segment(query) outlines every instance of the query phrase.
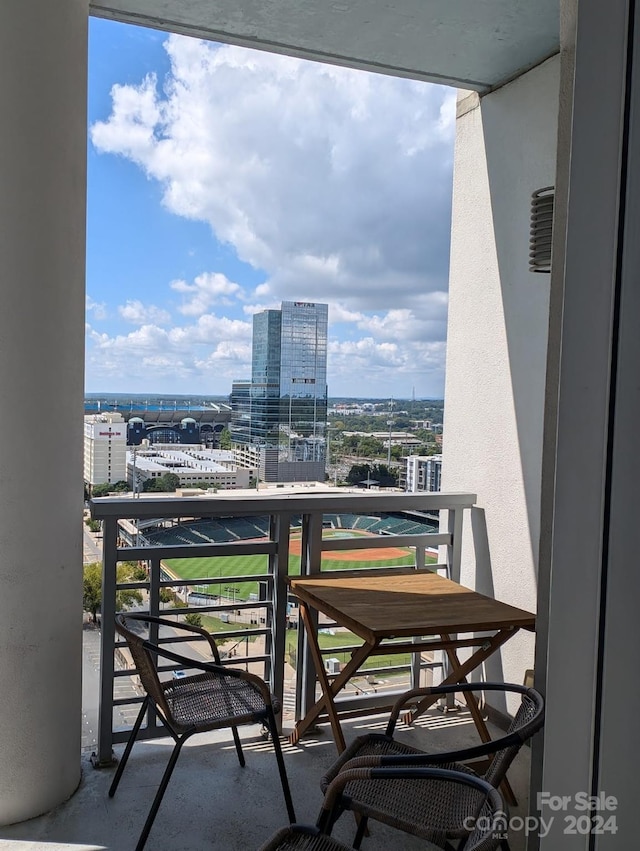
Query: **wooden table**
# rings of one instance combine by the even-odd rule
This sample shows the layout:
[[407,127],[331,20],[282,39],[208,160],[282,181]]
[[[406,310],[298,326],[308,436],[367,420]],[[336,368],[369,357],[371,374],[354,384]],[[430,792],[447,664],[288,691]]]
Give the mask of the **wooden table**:
[[[325,709],[328,714],[336,744],[340,754],[346,747],[334,699],[371,655],[439,650],[447,652],[451,671],[441,684],[464,682],[467,676],[521,629],[535,630],[535,615],[485,596],[430,571],[409,568],[371,571],[329,572],[308,578],[289,578],[290,588],[300,601],[300,613],[307,635],[311,653],[323,695],[296,725],[291,741],[295,744]],[[359,636],[363,642],[337,677],[330,682],[325,669],[310,608],[322,613]],[[472,695],[464,694],[482,741],[488,741],[490,737],[476,701]],[[456,652],[461,647],[476,647],[468,659],[461,663]],[[416,715],[437,701],[437,697],[424,699],[413,711]],[[389,639],[408,639],[390,644]],[[463,638],[452,637],[463,633]]]

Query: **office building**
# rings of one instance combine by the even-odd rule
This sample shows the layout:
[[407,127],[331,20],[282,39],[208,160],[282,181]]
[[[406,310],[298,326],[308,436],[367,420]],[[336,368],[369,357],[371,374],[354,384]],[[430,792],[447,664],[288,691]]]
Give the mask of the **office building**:
[[323,481],[325,476],[327,401],[327,339],[328,305],[307,302],[283,302],[280,310],[265,310],[255,315],[253,320],[252,373],[250,381],[234,381],[231,395],[232,414],[231,433],[240,454],[246,454],[246,445],[251,445],[258,460],[258,478],[264,482]]

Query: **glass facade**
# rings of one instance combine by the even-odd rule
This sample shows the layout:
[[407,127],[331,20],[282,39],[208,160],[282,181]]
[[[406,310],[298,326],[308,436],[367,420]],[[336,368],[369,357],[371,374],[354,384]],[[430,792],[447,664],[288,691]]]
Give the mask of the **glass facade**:
[[280,408],[280,383],[281,339],[282,315],[279,310],[267,310],[253,316],[252,363],[250,433],[250,440],[261,445],[279,445]]
[[282,312],[280,384],[280,428],[286,440],[281,442],[281,453],[289,460],[325,462],[325,438],[327,414],[327,341],[328,305],[303,302],[282,302]]
[[249,442],[278,451],[278,481],[323,479],[326,453],[327,387],[327,345],[328,305],[302,302],[283,302],[281,310],[267,310],[253,316],[252,373],[251,382],[234,382],[232,393],[232,439],[241,443]]

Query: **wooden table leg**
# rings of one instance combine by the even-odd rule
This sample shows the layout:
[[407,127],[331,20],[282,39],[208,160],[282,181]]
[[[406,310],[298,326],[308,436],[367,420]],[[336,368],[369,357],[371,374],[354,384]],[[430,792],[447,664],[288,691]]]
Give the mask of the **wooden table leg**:
[[324,665],[316,631],[306,603],[300,600],[300,615],[303,621],[309,644],[310,651],[322,691],[322,696],[306,714],[304,718],[297,722],[294,730],[289,739],[290,743],[296,744],[309,727],[313,724],[322,712],[326,710],[330,721],[335,742],[339,753],[343,752],[346,746],[334,700],[334,698],[342,689],[357,671],[368,657],[376,644],[370,645],[365,643],[354,652],[350,660],[339,674],[332,682],[328,679]]
[[[479,666],[503,644],[517,632],[519,628],[507,628],[500,631],[493,636],[465,662],[461,663],[454,648],[450,647],[445,648],[452,668],[451,672],[440,685],[446,685],[467,682],[466,675]],[[489,742],[491,738],[474,695],[468,692],[464,692],[464,697],[482,742]],[[410,713],[410,720],[414,720],[419,715],[435,703],[438,698],[436,694],[434,698],[425,698],[413,707]],[[506,776],[500,786],[508,803],[513,806],[517,804],[517,800]],[[442,634],[443,641],[449,640],[449,636]]]
[[[487,638],[485,643],[463,663],[457,662],[458,667],[445,678],[440,685],[449,685],[464,681],[469,673],[479,666],[518,631],[519,627],[508,627]],[[435,697],[425,697],[411,708],[409,720],[413,720],[433,705],[438,699],[437,693]]]
[[[479,707],[477,699],[474,693],[465,691],[463,694],[466,703],[472,717],[481,739],[485,743],[491,741],[491,737]],[[511,806],[517,806],[517,800],[512,788],[506,775],[501,782],[500,787],[507,803]],[[460,662],[454,649],[449,647],[446,651],[452,668],[452,676],[460,667]],[[468,682],[466,676],[456,679],[456,682],[464,683]]]

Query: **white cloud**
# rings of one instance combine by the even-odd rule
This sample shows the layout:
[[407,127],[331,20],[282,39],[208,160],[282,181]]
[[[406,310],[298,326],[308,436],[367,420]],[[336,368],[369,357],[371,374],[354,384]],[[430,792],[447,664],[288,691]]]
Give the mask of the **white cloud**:
[[[113,86],[111,115],[91,127],[91,138],[98,151],[127,157],[162,186],[164,206],[176,215],[208,223],[217,239],[235,251],[239,258],[266,273],[264,282],[244,288],[216,270],[171,283],[172,307],[184,315],[186,324],[171,328],[165,311],[133,301],[119,309],[122,316],[140,327],[126,335],[108,336],[89,329],[88,365],[95,384],[128,369],[149,387],[162,380],[196,381],[218,393],[230,389],[230,379],[250,374],[251,315],[268,307],[279,307],[282,299],[323,301],[330,304],[329,392],[333,395],[412,393],[437,396],[443,388],[455,99],[454,90],[171,35],[165,43],[172,69],[163,81],[150,74],[137,85]],[[247,321],[216,315],[224,308]],[[97,320],[101,305],[88,306]]]
[[[332,377],[330,394],[335,396],[342,395],[349,396],[366,395],[378,397],[393,396],[397,398],[409,398],[415,390],[416,395],[433,395],[432,387],[437,387],[444,370],[445,342],[380,342],[368,336],[354,341],[331,341],[328,351],[328,369]],[[354,377],[363,374],[367,374],[368,393],[354,392]]]
[[165,329],[153,324],[145,324],[127,334],[109,335],[87,326],[87,370],[94,384],[126,380],[126,389],[132,391],[152,388],[177,392],[176,379],[184,383],[185,393],[197,387],[203,393],[229,392],[232,379],[250,374],[251,346],[251,324],[209,314],[201,317],[192,325]]
[[[297,60],[292,58],[173,36],[165,42],[172,69],[161,90],[153,74],[137,85],[113,86],[111,116],[90,129],[97,150],[127,156],[163,185],[165,206],[176,214],[208,222],[220,240],[231,244],[242,259],[267,272],[273,298],[341,299],[351,311],[408,307],[418,294],[446,289],[449,238],[454,92],[441,87]],[[198,292],[183,308],[195,314]]]
[[197,276],[192,285],[183,280],[175,280],[170,285],[173,290],[184,295],[185,299],[178,310],[185,315],[196,316],[203,314],[213,305],[229,305],[233,303],[233,297],[240,298],[243,294],[243,289],[239,284],[232,282],[224,275],[220,273],[206,272]]
[[121,317],[130,323],[139,325],[148,324],[155,324],[160,325],[167,324],[171,319],[171,314],[167,311],[153,305],[145,305],[139,300],[127,300],[126,304],[118,306],[118,311]]
[[92,314],[94,321],[100,321],[108,318],[108,313],[106,305],[104,302],[97,302],[88,295],[86,297],[86,314]]

